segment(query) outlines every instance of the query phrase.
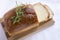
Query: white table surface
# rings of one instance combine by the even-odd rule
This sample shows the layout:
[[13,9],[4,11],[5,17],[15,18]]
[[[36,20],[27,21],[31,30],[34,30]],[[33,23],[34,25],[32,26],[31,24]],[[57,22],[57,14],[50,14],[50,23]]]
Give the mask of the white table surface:
[[[44,4],[46,4],[51,8],[54,13],[54,17],[53,18],[55,22],[54,24],[47,28],[41,31],[34,33],[32,33],[24,37],[17,39],[20,40],[60,40],[60,0],[17,0],[18,2],[19,3],[33,3],[40,2]],[[0,0],[0,18],[2,18],[5,13],[9,10],[15,7],[16,6],[15,2],[16,0]],[[4,31],[0,23],[0,40],[7,40],[6,35],[5,37]]]

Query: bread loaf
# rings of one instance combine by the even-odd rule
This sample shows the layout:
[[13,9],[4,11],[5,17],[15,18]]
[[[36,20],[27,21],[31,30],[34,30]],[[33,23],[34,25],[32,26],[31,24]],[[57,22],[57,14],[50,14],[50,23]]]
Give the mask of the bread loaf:
[[[10,17],[16,15],[14,10],[15,10],[15,8],[6,13],[2,19],[2,22],[1,22],[3,26],[3,28],[4,28],[6,33],[11,37],[11,36],[14,36],[16,35],[24,32],[36,27],[39,26],[39,23],[41,23],[45,21],[49,20],[53,18],[53,13],[51,10],[47,5],[43,5],[44,4],[38,3],[31,5],[29,4],[28,6],[26,4],[27,8],[25,10],[26,11],[25,16],[23,16],[25,19],[24,19],[21,21],[21,25],[18,23],[17,26],[15,25],[12,26],[12,27],[16,27],[11,30],[8,30],[12,28],[9,27],[9,25],[11,26],[12,24],[10,25],[10,24],[8,24],[7,18],[9,20]],[[28,24],[26,23],[28,21],[29,22]],[[26,26],[26,24],[29,26]],[[27,20],[27,21],[24,20]],[[9,32],[12,31],[12,32]],[[28,9],[28,8],[30,8]],[[29,14],[27,15],[27,14]],[[26,17],[28,17],[26,18]],[[29,23],[31,23],[29,24]],[[21,25],[23,25],[21,26]],[[23,26],[25,26],[23,27]],[[10,21],[9,21],[10,22]],[[19,27],[18,26],[19,26]],[[20,29],[19,28],[20,28]],[[19,29],[19,30],[18,30]]]

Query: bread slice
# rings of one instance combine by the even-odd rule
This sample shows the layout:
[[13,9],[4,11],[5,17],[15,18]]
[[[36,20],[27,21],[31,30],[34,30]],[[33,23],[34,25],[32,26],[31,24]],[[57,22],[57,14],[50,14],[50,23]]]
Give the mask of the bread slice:
[[49,15],[49,19],[53,18],[54,15],[51,9],[52,8],[50,8],[46,5],[44,5],[44,6],[48,12]]
[[49,15],[48,16],[48,12],[44,6],[40,3],[37,3],[33,5],[34,10],[35,10],[39,23],[47,20]]

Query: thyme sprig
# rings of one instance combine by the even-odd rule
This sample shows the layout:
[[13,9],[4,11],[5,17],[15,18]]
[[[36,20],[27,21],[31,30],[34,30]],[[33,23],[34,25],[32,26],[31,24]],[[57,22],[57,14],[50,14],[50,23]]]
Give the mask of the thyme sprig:
[[16,1],[16,3],[17,7],[15,11],[16,12],[16,16],[14,16],[12,17],[13,23],[14,24],[20,21],[21,21],[22,17],[24,13],[23,8],[24,4],[21,4],[19,7]]

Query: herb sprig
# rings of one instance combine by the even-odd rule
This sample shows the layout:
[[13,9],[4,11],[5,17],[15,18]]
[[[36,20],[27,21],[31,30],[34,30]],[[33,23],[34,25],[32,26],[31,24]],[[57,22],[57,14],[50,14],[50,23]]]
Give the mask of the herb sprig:
[[23,8],[24,4],[21,4],[19,7],[16,1],[16,3],[17,7],[15,11],[16,12],[16,16],[11,17],[13,21],[13,25],[14,24],[20,21],[21,21],[22,17],[24,13],[24,12]]

